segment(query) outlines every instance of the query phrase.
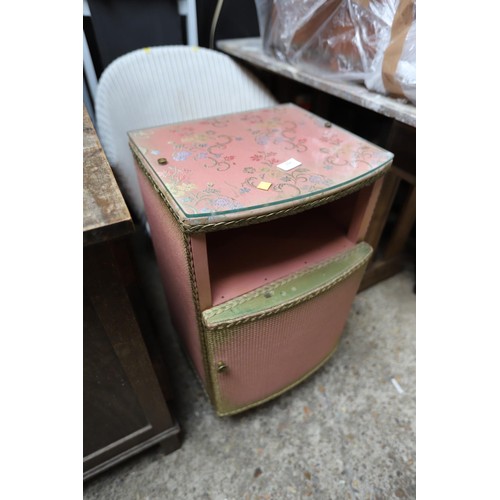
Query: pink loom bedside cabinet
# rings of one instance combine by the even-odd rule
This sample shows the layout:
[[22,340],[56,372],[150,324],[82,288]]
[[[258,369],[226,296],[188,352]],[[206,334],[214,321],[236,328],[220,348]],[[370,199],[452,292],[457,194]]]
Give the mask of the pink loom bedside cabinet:
[[392,163],[392,154],[292,104],[129,132],[130,146],[134,155],[152,239],[174,326],[219,416],[238,413],[276,397],[302,381],[327,361],[336,348],[372,249],[363,239],[385,174]]

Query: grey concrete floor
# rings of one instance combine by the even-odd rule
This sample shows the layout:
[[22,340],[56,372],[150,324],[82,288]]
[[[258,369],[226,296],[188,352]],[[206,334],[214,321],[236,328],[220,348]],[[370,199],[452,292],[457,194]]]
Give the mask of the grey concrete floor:
[[[174,395],[173,411],[182,429],[182,444],[179,449],[165,456],[159,447],[154,447],[105,472],[84,484],[83,499],[132,500],[192,500],[357,499],[395,499],[416,497],[416,367],[415,342],[416,320],[415,272],[410,266],[402,272],[358,294],[355,300],[339,347],[328,363],[306,381],[286,394],[258,408],[233,417],[217,418],[179,347],[171,327],[165,325],[162,332]],[[167,325],[169,316],[163,309],[161,290],[157,286],[157,316]]]

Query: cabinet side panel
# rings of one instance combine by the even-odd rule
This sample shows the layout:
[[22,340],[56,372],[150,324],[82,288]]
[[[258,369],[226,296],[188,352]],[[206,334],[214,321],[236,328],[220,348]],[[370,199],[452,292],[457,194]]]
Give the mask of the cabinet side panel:
[[[83,293],[83,329],[84,333],[83,352],[83,451],[84,457],[96,452],[141,429],[150,427],[126,374],[120,362],[106,333],[105,327],[100,320],[85,287]],[[111,305],[116,307],[116,302]]]
[[190,253],[186,247],[183,233],[172,215],[141,170],[136,167],[141,191],[150,228],[152,241],[169,309],[173,324],[199,375],[203,382],[206,382],[196,309],[197,297],[193,297],[192,279],[189,267],[188,254]]

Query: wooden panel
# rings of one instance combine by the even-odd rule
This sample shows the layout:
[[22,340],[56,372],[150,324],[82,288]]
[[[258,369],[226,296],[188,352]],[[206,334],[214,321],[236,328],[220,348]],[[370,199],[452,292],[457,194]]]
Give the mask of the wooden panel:
[[108,446],[139,429],[150,427],[118,358],[115,353],[89,296],[84,290],[83,318],[84,334],[83,349],[84,353],[83,362],[84,367],[83,406],[84,416],[83,437],[84,457],[96,451]]
[[392,205],[401,179],[393,173],[392,168],[384,178],[383,183],[376,207],[369,227],[367,232],[365,241],[369,243],[376,251],[391,209]]
[[179,447],[179,427],[173,421],[152,366],[129,293],[136,285],[136,275],[124,235],[133,233],[134,225],[86,110],[84,106],[83,113],[83,266],[84,288],[83,294],[84,402],[83,456],[84,480],[157,443],[163,443],[166,453]]
[[84,479],[116,462],[120,456],[126,457],[164,439],[170,438],[179,432],[178,426],[174,423],[163,396],[149,357],[131,304],[123,284],[124,278],[115,257],[112,244],[103,243],[98,245],[91,245],[84,248],[84,345],[85,352],[84,403]]
[[101,245],[87,248],[84,255],[84,287],[91,297],[93,304],[120,361],[126,368],[131,385],[137,394],[141,405],[149,414],[155,416],[159,410],[161,415],[153,419],[152,424],[162,425],[166,417],[162,400],[156,400],[157,392],[159,387],[146,350],[135,315],[125,290],[122,285],[119,271],[111,249],[108,245]]
[[357,198],[348,232],[348,238],[355,243],[360,242],[364,240],[380,193],[383,182],[383,177],[371,185],[364,188],[357,194]]
[[84,245],[103,241],[133,232],[133,222],[100,143],[87,111],[84,106],[83,111],[83,239]]
[[408,197],[407,198],[398,218],[397,222],[390,239],[387,244],[385,250],[385,258],[391,258],[403,252],[409,234],[416,219],[416,187],[413,186]]
[[403,257],[399,255],[390,259],[384,259],[373,261],[365,273],[361,284],[358,291],[362,291],[394,275],[403,269]]

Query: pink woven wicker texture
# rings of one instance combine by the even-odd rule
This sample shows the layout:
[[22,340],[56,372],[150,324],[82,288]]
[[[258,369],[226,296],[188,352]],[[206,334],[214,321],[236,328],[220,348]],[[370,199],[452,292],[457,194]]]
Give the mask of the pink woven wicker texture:
[[205,374],[195,304],[193,297],[188,262],[184,245],[183,234],[178,225],[163,202],[141,170],[137,166],[139,183],[150,227],[152,240],[173,324],[185,346],[201,379],[205,381]]
[[331,354],[338,342],[346,322],[352,302],[365,269],[364,265],[328,291],[308,301],[272,316],[224,330],[208,332],[208,341],[213,347],[211,364],[215,367],[220,360],[227,365],[228,370],[216,374],[216,396],[218,400],[218,410],[220,414],[234,413],[271,397],[298,381],[321,364]]

